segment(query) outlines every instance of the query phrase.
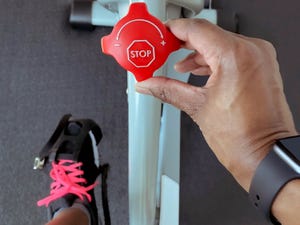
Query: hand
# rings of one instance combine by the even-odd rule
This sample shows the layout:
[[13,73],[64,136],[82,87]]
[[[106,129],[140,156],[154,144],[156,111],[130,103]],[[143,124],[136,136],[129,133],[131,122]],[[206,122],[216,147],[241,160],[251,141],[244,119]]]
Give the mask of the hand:
[[175,69],[180,72],[190,72],[196,75],[210,75],[206,85],[202,87],[198,87],[163,77],[155,77],[136,84],[136,90],[141,93],[152,95],[183,110],[197,123],[210,147],[220,161],[232,174],[245,190],[249,190],[250,182],[257,166],[268,152],[276,139],[297,134],[290,110],[287,104],[274,48],[270,43],[263,40],[246,37],[228,32],[204,20],[196,19],[180,19],[168,22],[167,26],[175,36],[184,42],[183,47],[195,51],[186,58],[176,64]]

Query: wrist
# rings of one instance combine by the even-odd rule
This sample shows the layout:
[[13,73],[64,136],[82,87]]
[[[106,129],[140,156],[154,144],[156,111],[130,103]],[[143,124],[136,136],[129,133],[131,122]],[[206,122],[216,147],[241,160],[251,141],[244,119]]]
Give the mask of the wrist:
[[243,163],[243,159],[232,173],[233,176],[237,181],[243,188],[245,191],[249,192],[251,181],[254,175],[256,170],[260,163],[263,159],[268,153],[273,143],[264,148],[260,148],[258,151],[247,157],[247,162]]
[[[300,210],[300,194],[299,190],[300,186],[300,153],[299,149],[300,145],[300,136],[293,136],[283,139],[277,140],[271,150],[258,166],[253,177],[249,193],[249,196],[255,207],[261,210],[265,214],[266,218],[274,224],[279,224],[284,222],[284,225],[291,224],[297,224],[292,221],[299,221],[298,211]],[[294,220],[296,216],[297,220]]]
[[258,141],[252,141],[251,144],[246,145],[248,149],[243,149],[242,152],[249,152],[249,154],[243,156],[243,158],[236,159],[236,163],[232,163],[233,166],[229,170],[234,177],[241,186],[248,192],[249,192],[250,185],[254,175],[257,168],[261,162],[272,149],[277,139],[281,139],[292,136],[298,135],[295,129],[291,131],[273,133],[272,135],[268,135]]

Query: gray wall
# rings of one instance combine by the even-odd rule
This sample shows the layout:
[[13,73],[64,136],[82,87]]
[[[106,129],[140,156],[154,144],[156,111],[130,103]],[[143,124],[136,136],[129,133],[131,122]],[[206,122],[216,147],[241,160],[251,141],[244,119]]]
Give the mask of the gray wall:
[[[102,160],[111,164],[109,183],[109,195],[112,217],[112,224],[128,224],[127,175],[127,120],[126,79],[125,72],[110,58],[100,53],[99,39],[110,32],[111,28],[97,28],[93,33],[72,30],[67,23],[69,0],[36,1],[12,0],[8,1],[0,0],[0,151],[0,224],[11,225],[27,224],[40,225],[46,221],[46,213],[44,209],[35,207],[35,201],[48,193],[48,183],[47,176],[32,170],[33,159],[51,134],[61,116],[69,112],[78,117],[90,117],[97,121],[103,129],[104,137],[100,145],[102,152]],[[186,115],[182,115],[182,148],[180,224],[227,225],[264,225],[262,217],[252,208],[247,199],[247,195],[217,161],[208,148],[195,124]],[[299,127],[300,98],[298,72],[300,68],[297,55],[300,50],[298,42],[300,35],[298,27],[299,15],[299,3],[295,0],[283,5],[283,1],[273,0],[257,1],[215,0],[215,7],[237,12],[240,17],[240,32],[247,35],[265,38],[273,42],[277,49],[288,100],[294,113],[297,126]],[[191,78],[191,82],[195,84],[204,83],[200,78]],[[98,188],[96,196],[101,196]]]

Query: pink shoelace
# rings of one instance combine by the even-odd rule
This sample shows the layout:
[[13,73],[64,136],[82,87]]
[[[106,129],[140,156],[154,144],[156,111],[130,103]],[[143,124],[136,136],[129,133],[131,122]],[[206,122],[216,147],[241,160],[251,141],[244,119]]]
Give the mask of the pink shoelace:
[[49,196],[37,202],[37,206],[41,206],[45,205],[47,207],[51,202],[56,200],[70,193],[76,195],[82,200],[84,199],[84,195],[88,199],[89,203],[92,199],[91,196],[87,192],[95,187],[98,183],[95,183],[87,187],[80,185],[86,183],[86,179],[81,177],[84,173],[80,168],[83,164],[80,162],[75,162],[71,160],[61,160],[57,163],[52,161],[52,168],[50,172],[50,177],[54,180],[51,184],[51,190]]

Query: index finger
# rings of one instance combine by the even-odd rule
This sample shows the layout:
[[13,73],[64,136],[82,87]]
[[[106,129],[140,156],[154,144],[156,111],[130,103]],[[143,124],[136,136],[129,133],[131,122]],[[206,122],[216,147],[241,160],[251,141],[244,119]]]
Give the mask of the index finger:
[[228,32],[204,19],[177,19],[168,21],[166,25],[167,25],[170,30],[176,37],[184,42],[184,47],[190,49],[196,50],[202,55],[209,65],[215,60],[218,59],[222,52],[232,47],[233,41],[233,36],[228,33]]

